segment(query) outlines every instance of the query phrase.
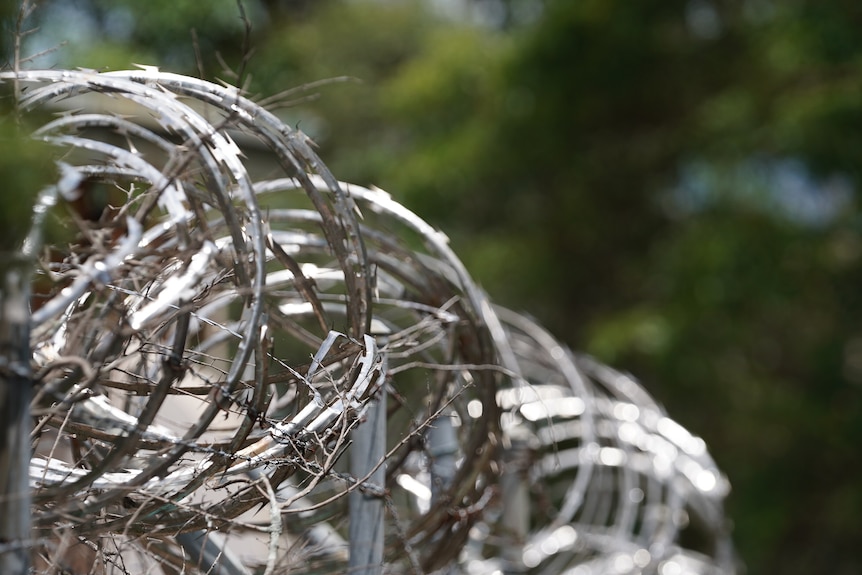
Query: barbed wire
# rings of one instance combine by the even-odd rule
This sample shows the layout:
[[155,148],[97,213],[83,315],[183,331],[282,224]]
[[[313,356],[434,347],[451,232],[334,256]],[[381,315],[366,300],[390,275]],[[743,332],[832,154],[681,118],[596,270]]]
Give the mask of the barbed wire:
[[[21,113],[60,112],[34,134],[56,148],[60,180],[40,195],[25,252],[36,264],[32,315],[34,451],[30,466],[38,547],[46,571],[67,562],[72,546],[92,573],[128,572],[295,573],[361,572],[734,573],[734,558],[721,504],[729,486],[700,441],[671,420],[635,380],[587,358],[574,356],[533,321],[492,305],[449,246],[447,238],[383,191],[339,182],[318,157],[309,138],[230,87],[146,68],[108,73],[51,70],[0,73],[22,88]],[[348,524],[374,526],[360,498],[376,501],[386,537],[377,566],[350,565]],[[361,435],[380,449],[354,467]],[[61,231],[44,245],[44,226]]]

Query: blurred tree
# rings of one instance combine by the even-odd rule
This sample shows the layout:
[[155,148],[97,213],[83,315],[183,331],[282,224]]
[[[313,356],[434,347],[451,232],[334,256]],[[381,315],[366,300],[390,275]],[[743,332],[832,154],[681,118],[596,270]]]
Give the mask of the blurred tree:
[[858,500],[861,470],[852,455],[862,418],[858,385],[848,374],[858,362],[860,305],[850,291],[860,268],[854,190],[859,185],[858,74],[860,44],[853,35],[854,10],[803,2],[772,4],[680,1],[676,2],[549,2],[540,21],[501,38],[497,31],[452,26],[427,37],[424,49],[385,85],[383,97],[388,125],[399,137],[379,181],[405,195],[418,212],[440,224],[492,293],[510,306],[524,306],[571,341],[637,373],[668,403],[671,413],[706,437],[737,486],[731,505],[740,549],[752,572],[856,572],[861,565],[852,552],[860,525],[844,504]]
[[[303,103],[280,111],[319,142],[325,159],[343,179],[382,185],[446,231],[472,271],[504,305],[526,308],[565,339],[639,375],[684,425],[705,437],[735,486],[730,505],[740,551],[750,573],[857,573],[862,567],[855,549],[862,527],[855,511],[862,497],[862,470],[855,454],[862,432],[862,302],[855,294],[862,272],[857,200],[862,152],[862,4],[848,0],[767,0],[529,1],[417,2],[249,0],[243,4],[252,29],[251,93],[268,95],[326,78],[348,76],[361,81],[287,94],[277,104]],[[66,33],[73,41],[46,63],[97,68],[143,62],[196,74],[193,27],[205,74],[228,79],[215,52],[236,72],[243,59],[245,24],[235,2],[44,1],[43,30],[31,49],[53,45]]]

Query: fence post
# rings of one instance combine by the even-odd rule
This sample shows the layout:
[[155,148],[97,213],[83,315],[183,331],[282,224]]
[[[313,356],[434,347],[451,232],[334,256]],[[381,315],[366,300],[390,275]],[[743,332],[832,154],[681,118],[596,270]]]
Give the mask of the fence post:
[[[384,527],[384,500],[379,494],[368,492],[358,487],[349,493],[349,574],[354,575],[381,575],[383,571]],[[358,480],[370,475],[365,483],[381,488],[385,488],[385,465],[379,465],[386,452],[387,403],[385,385],[383,385],[366,412],[367,420],[352,432],[352,444],[350,454],[350,474]]]
[[29,440],[30,424],[29,409],[31,397],[29,338],[29,282],[28,265],[20,255],[0,254],[0,573],[11,575],[25,575],[30,569],[29,545],[31,524],[30,513],[29,472],[30,450]]
[[504,448],[502,461],[503,468],[500,484],[503,499],[506,503],[503,507],[501,522],[504,529],[518,544],[507,548],[503,550],[503,557],[513,565],[521,564],[523,546],[526,542],[530,527],[530,497],[527,473],[530,465],[529,434],[525,429],[513,425],[508,431],[503,443]]
[[443,493],[449,488],[456,473],[456,461],[460,447],[452,421],[452,415],[447,413],[438,417],[427,432],[428,452],[431,459],[430,471],[431,477],[432,502],[437,502]]

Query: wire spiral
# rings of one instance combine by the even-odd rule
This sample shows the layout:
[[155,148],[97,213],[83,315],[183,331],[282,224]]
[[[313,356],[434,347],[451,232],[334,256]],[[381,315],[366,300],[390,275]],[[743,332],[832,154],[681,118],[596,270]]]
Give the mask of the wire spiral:
[[[46,540],[39,552],[47,564],[59,563],[70,542],[84,546],[102,573],[136,572],[136,566],[218,573],[336,573],[347,566],[348,492],[382,500],[386,510],[385,572],[661,572],[732,573],[735,568],[721,504],[728,487],[702,442],[674,423],[634,380],[586,358],[574,357],[533,321],[490,304],[448,245],[445,237],[382,191],[338,182],[314,151],[311,140],[232,88],[147,68],[123,72],[27,71],[16,76],[26,89],[18,104],[25,113],[65,109],[34,133],[57,149],[59,182],[41,193],[25,252],[37,263],[32,312],[32,341],[35,384],[32,480],[35,524]],[[383,455],[360,474],[346,464],[352,439],[381,403],[386,420]]]

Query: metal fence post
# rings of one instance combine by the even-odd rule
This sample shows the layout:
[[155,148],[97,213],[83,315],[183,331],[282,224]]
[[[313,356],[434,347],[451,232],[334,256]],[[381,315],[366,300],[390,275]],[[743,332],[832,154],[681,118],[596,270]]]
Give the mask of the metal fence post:
[[[360,487],[349,493],[349,574],[354,575],[380,575],[383,571],[384,530],[384,500],[379,494],[370,492]],[[385,487],[385,466],[380,464],[386,454],[386,434],[387,420],[386,389],[383,385],[366,413],[366,421],[352,432],[352,444],[350,454],[350,474],[358,480],[368,476],[364,483],[381,488]]]
[[28,265],[17,257],[5,255],[0,266],[0,573],[12,575],[25,575],[30,569],[29,545],[31,524],[30,514],[29,469],[30,452],[29,437],[30,428],[29,407],[32,394],[29,363],[29,282]]
[[500,485],[503,499],[506,503],[503,507],[501,519],[502,526],[518,545],[504,549],[503,556],[513,565],[517,565],[521,562],[522,548],[530,531],[530,497],[527,473],[530,465],[529,434],[525,429],[513,425],[504,440],[503,463],[503,469]]
[[456,472],[456,462],[460,447],[455,429],[452,422],[452,414],[443,414],[437,418],[427,432],[428,452],[431,459],[430,469],[431,473],[431,480],[432,502],[437,502],[450,486]]

